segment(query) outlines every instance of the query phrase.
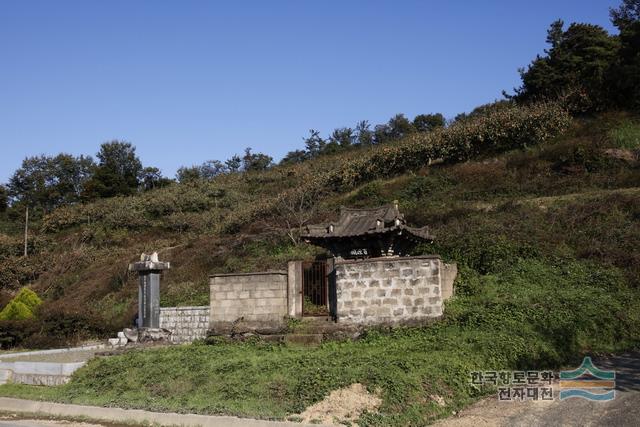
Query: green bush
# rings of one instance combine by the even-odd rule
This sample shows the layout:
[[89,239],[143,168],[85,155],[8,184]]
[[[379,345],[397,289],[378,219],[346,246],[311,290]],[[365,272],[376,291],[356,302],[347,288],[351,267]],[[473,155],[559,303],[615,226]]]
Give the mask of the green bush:
[[42,300],[38,297],[36,293],[27,288],[22,288],[18,293],[0,312],[0,320],[26,320],[34,317],[36,309],[42,304]]
[[34,314],[30,308],[22,302],[18,301],[12,300],[3,309],[0,313],[0,320],[25,320],[33,318]]
[[34,311],[42,304],[42,300],[40,298],[35,292],[30,289],[25,287],[20,290],[13,300],[13,301],[22,303],[23,304],[32,311]]

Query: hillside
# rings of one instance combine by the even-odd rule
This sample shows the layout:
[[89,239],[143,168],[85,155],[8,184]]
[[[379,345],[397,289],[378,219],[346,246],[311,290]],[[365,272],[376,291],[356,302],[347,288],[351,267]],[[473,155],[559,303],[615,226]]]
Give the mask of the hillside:
[[162,298],[165,305],[207,303],[207,275],[213,272],[249,271],[284,266],[287,260],[315,256],[320,250],[297,241],[296,226],[302,221],[317,221],[334,216],[340,205],[373,206],[398,200],[410,223],[429,226],[436,237],[434,244],[418,248],[418,253],[436,253],[459,264],[456,296],[446,304],[444,319],[431,327],[371,331],[358,341],[330,342],[313,349],[258,342],[230,343],[214,338],[189,346],[140,351],[91,361],[65,386],[46,388],[12,385],[0,386],[0,395],[119,407],[296,420],[299,413],[337,389],[359,382],[382,399],[377,413],[363,413],[359,425],[423,425],[458,410],[489,391],[469,384],[469,372],[474,370],[551,369],[578,363],[583,355],[619,351],[640,346],[640,160],[640,125],[636,116],[621,112],[570,120],[554,109],[506,110],[500,108],[457,128],[448,128],[423,139],[407,139],[396,144],[349,152],[263,173],[223,176],[213,181],[173,186],[140,195],[60,209],[47,216],[32,237],[34,253],[26,260],[19,258],[20,236],[9,233],[2,238],[4,258],[0,272],[5,294],[29,283],[45,300],[34,321],[8,322],[0,337],[6,345],[45,346],[106,334],[133,321],[137,284],[125,267],[143,251],[158,250],[174,267],[163,280]]
[[[411,137],[397,143],[328,156],[289,167],[277,167],[265,172],[224,175],[209,182],[179,184],[130,197],[121,197],[58,209],[45,217],[30,237],[30,257],[21,259],[21,238],[16,218],[0,237],[0,287],[4,301],[22,286],[30,285],[45,301],[40,318],[63,340],[92,335],[103,336],[131,323],[135,315],[136,282],[125,268],[142,252],[157,251],[174,266],[163,282],[163,305],[205,304],[208,299],[207,275],[211,273],[263,270],[281,267],[290,259],[312,257],[321,251],[297,241],[296,230],[302,222],[315,222],[334,216],[340,205],[371,206],[398,200],[411,223],[431,226],[436,237],[435,244],[420,251],[441,254],[486,275],[517,258],[557,257],[589,260],[621,269],[636,287],[640,269],[638,217],[639,208],[636,188],[640,186],[640,171],[636,154],[638,127],[631,116],[620,113],[575,120],[570,125],[567,115],[551,104],[528,107],[502,106],[458,125],[425,136]],[[50,335],[46,330],[24,345],[42,346]],[[553,136],[567,128],[560,137]]]

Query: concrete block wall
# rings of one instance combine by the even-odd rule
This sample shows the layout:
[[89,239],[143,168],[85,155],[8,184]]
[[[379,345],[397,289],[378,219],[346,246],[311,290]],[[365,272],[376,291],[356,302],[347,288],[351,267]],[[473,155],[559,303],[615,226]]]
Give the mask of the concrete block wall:
[[201,339],[206,337],[210,321],[210,306],[196,306],[194,307],[164,307],[160,308],[160,327],[171,331],[171,342],[176,343],[183,343],[192,342],[197,339]]
[[378,258],[354,261],[338,261],[335,265],[337,304],[337,319],[339,323],[374,324],[386,324],[420,322],[440,317],[443,312],[441,273],[444,265],[438,256],[419,256],[421,257]]
[[288,300],[288,275],[286,271],[265,272],[238,274],[226,274],[210,276],[210,321],[212,326],[218,323],[224,323],[235,322],[241,319],[250,322],[282,323],[287,314]]

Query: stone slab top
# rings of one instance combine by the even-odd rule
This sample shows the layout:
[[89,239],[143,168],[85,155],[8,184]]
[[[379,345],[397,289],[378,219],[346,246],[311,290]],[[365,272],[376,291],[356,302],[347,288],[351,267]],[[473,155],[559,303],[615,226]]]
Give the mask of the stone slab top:
[[170,262],[140,261],[130,264],[129,265],[129,271],[157,271],[166,270],[170,269]]
[[222,277],[245,276],[268,275],[288,275],[287,271],[281,270],[276,270],[272,271],[255,272],[243,273],[233,273],[217,274],[213,274],[209,276],[209,278]]
[[210,310],[210,306],[208,305],[206,306],[188,306],[166,307],[160,307],[160,311],[180,311],[201,310]]
[[358,264],[372,262],[390,262],[411,260],[428,259],[434,259],[441,260],[441,257],[438,255],[422,255],[418,256],[393,256],[370,258],[354,260],[340,260],[336,259],[336,264]]

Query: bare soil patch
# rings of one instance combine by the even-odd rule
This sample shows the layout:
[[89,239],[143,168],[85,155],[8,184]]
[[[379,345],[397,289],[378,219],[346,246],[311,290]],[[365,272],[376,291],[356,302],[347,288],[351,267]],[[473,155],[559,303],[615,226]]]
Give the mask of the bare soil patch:
[[375,394],[371,393],[360,383],[355,383],[348,387],[333,391],[323,400],[307,408],[304,412],[300,414],[301,422],[306,423],[312,422],[317,423],[338,425],[350,423],[356,421],[365,410],[371,412],[376,411],[382,402],[381,398]]

